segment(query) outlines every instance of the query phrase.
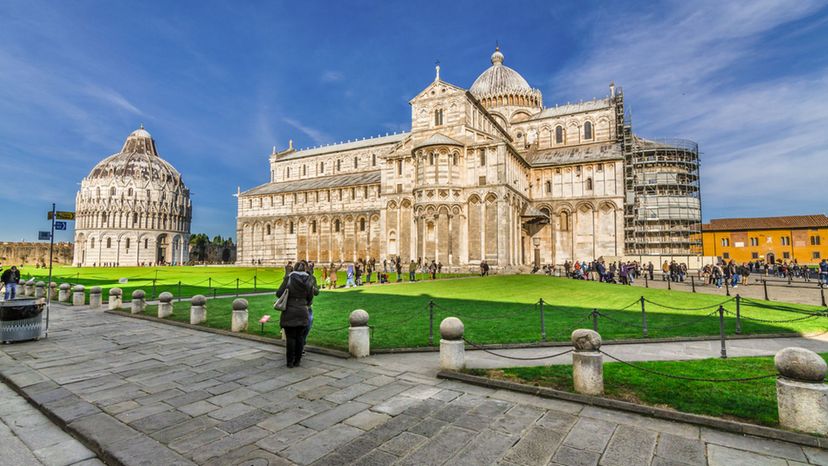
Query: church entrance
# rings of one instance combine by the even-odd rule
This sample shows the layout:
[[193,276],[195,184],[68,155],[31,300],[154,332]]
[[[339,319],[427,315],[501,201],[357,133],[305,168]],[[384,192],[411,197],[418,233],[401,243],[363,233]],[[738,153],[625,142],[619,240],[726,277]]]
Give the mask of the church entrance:
[[168,236],[165,234],[163,234],[158,237],[156,244],[157,244],[156,253],[156,264],[165,264],[167,255],[168,243]]
[[766,263],[771,264],[775,264],[775,254],[773,253],[768,253],[766,256]]

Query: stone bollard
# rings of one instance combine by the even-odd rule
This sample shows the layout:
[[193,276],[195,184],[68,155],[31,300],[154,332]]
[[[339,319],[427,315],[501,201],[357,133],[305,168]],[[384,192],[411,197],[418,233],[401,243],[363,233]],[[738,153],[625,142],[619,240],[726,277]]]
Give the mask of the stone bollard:
[[368,326],[369,314],[363,310],[359,309],[352,312],[349,317],[349,323],[350,323],[348,344],[349,352],[353,358],[358,358],[366,357],[370,355],[370,329]]
[[25,282],[23,288],[23,292],[24,296],[33,296],[34,294],[34,285],[35,283],[33,278]]
[[571,333],[571,340],[575,350],[572,354],[573,385],[576,392],[587,395],[602,395],[604,391],[603,374],[603,357],[599,351],[602,341],[600,335],[593,330],[585,329],[577,329]]
[[95,286],[95,287],[90,288],[89,293],[89,304],[90,308],[96,309],[101,308],[102,302],[102,291],[100,287]]
[[461,320],[455,317],[448,317],[442,321],[439,328],[441,336],[440,345],[440,367],[444,370],[459,370],[465,368],[465,343],[463,339],[464,331],[464,326]]
[[141,314],[144,312],[146,304],[145,299],[145,292],[141,289],[132,291],[131,314]]
[[232,311],[231,332],[242,332],[248,330],[248,300],[241,298],[236,298],[232,304]]
[[84,305],[85,301],[85,289],[83,285],[77,284],[72,289],[72,302],[73,306],[80,306]]
[[195,325],[207,321],[206,297],[200,294],[192,297],[191,301],[190,318],[190,324]]
[[173,311],[173,303],[172,305],[173,295],[168,292],[163,292],[159,295],[158,314],[158,318],[166,318],[172,315]]
[[108,295],[108,310],[115,310],[119,309],[122,305],[122,296],[123,292],[121,288],[114,287],[110,289]]
[[38,281],[35,285],[34,298],[35,296],[36,299],[45,298],[46,294],[45,289],[45,282],[41,281]]
[[71,285],[68,283],[62,283],[59,287],[59,293],[58,297],[60,302],[68,302],[71,297]]
[[779,421],[781,426],[790,429],[823,436],[828,435],[828,385],[823,383],[828,367],[824,359],[817,354],[805,348],[789,347],[779,351],[774,357],[775,367],[781,376],[777,380],[777,397]]
[[49,299],[52,300],[58,300],[59,295],[58,294],[58,286],[56,282],[51,282],[49,285]]

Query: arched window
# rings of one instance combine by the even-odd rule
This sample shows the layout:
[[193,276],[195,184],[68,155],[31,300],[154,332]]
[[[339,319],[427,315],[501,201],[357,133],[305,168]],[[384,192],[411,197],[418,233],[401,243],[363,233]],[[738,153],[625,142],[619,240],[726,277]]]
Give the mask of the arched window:
[[305,176],[307,175],[307,167],[306,165],[302,165],[302,175]]
[[106,243],[106,248],[111,248],[111,238],[107,238]]
[[147,189],[149,190],[146,190],[146,195],[147,201],[150,201],[151,199],[151,190]]
[[569,229],[569,213],[565,211],[563,211],[560,215],[560,229],[563,231],[568,231]]
[[358,167],[358,158],[356,157],[354,157],[354,169],[357,169]]
[[430,153],[429,156],[429,163],[430,165],[434,165],[435,163],[435,157],[434,153]]
[[355,200],[356,196],[355,192],[355,188],[353,186],[350,191],[351,191],[351,200]]
[[562,126],[557,126],[555,130],[555,140],[556,144],[562,144],[564,141],[564,131]]
[[138,224],[138,213],[133,213],[133,217],[132,222],[134,226],[137,222]]
[[99,197],[101,196],[101,191],[99,186],[97,189],[96,187],[96,196]]
[[107,213],[103,212],[101,215],[101,219],[102,223],[106,224],[107,220]]
[[130,238],[126,238],[125,249],[129,249],[131,244],[131,242]]
[[324,162],[320,162],[320,164],[319,168],[320,174],[324,174]]
[[144,244],[144,245],[145,250],[148,246],[148,239],[145,239]]
[[289,224],[289,233],[292,234],[294,233],[294,225],[293,221],[290,221]]
[[336,232],[340,232],[341,228],[340,220],[338,219],[337,218],[334,222],[334,231]]
[[266,235],[271,235],[271,226],[272,225],[268,224],[266,226]]
[[116,189],[115,187],[111,187],[110,190],[110,194],[111,196],[115,196],[116,194]]
[[311,220],[311,232],[315,234],[317,231],[317,223],[314,219],[312,222]]
[[336,165],[336,170],[339,171],[341,170],[341,160],[337,160]]
[[591,122],[589,121],[588,121],[584,123],[584,139],[588,140],[593,138],[593,127]]
[[546,181],[545,184],[545,193],[551,193],[552,184],[551,181]]
[[363,198],[366,199],[368,198],[369,194],[368,188],[366,185],[363,190]]
[[438,109],[436,110],[435,111],[435,126],[441,126],[443,123],[443,111],[442,109]]
[[453,164],[454,166],[458,165],[458,154],[454,153],[453,156],[452,161],[453,159]]
[[586,190],[589,191],[593,190],[593,182],[592,178],[587,178],[586,183]]
[[90,238],[90,248],[93,249],[95,248],[95,238]]
[[364,232],[366,223],[364,218],[361,218],[359,224],[359,228],[361,232]]
[[480,165],[481,166],[485,166],[486,164],[486,154],[485,149],[480,149],[479,155]]
[[290,167],[286,167],[285,172],[285,179],[290,178]]
[[372,166],[376,166],[376,154],[372,154]]
[[133,196],[133,188],[130,187],[128,190],[128,196]]

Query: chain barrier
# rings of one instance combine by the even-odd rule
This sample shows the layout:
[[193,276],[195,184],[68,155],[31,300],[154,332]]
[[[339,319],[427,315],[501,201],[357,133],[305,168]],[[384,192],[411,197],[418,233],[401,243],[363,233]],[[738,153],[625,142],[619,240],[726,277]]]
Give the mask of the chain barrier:
[[[742,312],[739,316],[742,320],[743,319],[765,323],[785,323],[801,321],[818,317],[822,317],[828,315],[824,312],[820,312],[812,314],[803,317],[785,320],[777,320],[763,319],[745,316]],[[728,310],[724,310],[725,313],[731,315],[735,316],[736,314]]]
[[655,302],[647,298],[644,298],[644,301],[653,305],[664,308],[673,310],[686,311],[695,311],[708,309],[713,308],[719,308],[717,307],[735,300],[735,297],[734,297],[721,302],[711,305],[701,307],[693,308],[684,308],[667,305]]
[[758,376],[737,378],[720,379],[716,378],[711,378],[693,377],[670,374],[663,372],[650,369],[622,360],[599,349],[600,350],[597,351],[615,361],[632,368],[655,375],[679,380],[716,383],[739,382],[754,381],[773,377],[774,379],[779,375],[776,373],[772,373]]
[[626,310],[632,307],[640,304],[640,298],[638,298],[630,304],[622,308],[616,310],[621,311]]
[[[770,305],[766,302],[762,301],[757,301],[750,298],[746,298],[742,297],[740,301],[744,304],[748,304],[755,307],[771,310],[775,310],[783,312],[787,312],[803,314],[811,314],[811,312],[800,309],[784,306],[778,306]],[[817,312],[823,312],[822,310]]]
[[501,358],[517,360],[524,361],[529,361],[538,360],[549,359],[564,355],[574,351],[574,349],[569,349],[563,352],[552,355],[537,357],[527,357],[509,356],[497,353],[487,349],[483,346],[470,341],[463,337],[463,341],[476,349]]

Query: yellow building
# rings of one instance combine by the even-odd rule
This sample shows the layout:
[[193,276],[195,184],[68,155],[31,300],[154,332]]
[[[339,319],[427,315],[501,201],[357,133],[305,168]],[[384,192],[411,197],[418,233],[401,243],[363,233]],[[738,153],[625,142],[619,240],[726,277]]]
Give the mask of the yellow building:
[[778,262],[791,262],[795,260],[800,264],[817,264],[824,258],[828,258],[828,218],[825,214],[813,215],[755,218],[743,218],[713,219],[707,224],[702,225],[703,256],[717,256],[726,261],[733,260],[738,263],[753,261]]

